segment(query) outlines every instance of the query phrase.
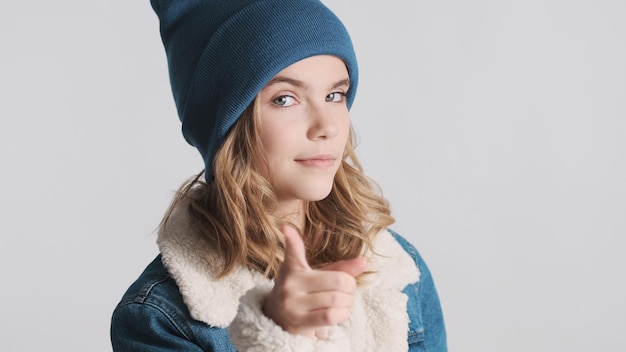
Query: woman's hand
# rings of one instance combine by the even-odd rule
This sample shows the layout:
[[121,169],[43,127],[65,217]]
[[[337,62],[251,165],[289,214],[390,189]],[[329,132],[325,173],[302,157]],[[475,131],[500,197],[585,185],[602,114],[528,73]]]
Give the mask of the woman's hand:
[[285,260],[281,265],[272,290],[263,307],[264,314],[273,320],[285,330],[290,333],[314,337],[317,328],[338,324],[348,319],[353,301],[353,295],[357,286],[355,278],[365,271],[368,261],[364,258],[357,258],[338,262],[320,269],[311,269],[306,259],[304,242],[295,228],[289,225],[284,225],[281,229],[285,237]]

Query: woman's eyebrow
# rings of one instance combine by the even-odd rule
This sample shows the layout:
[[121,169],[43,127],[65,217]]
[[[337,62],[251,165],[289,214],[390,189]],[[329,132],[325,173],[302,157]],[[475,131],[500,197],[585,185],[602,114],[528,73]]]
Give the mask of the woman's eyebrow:
[[[284,76],[276,76],[269,81],[264,88],[270,87],[272,85],[280,83],[285,83],[289,84],[298,88],[307,88],[307,84],[302,81],[292,78]],[[346,78],[338,81],[331,86],[331,90],[336,88],[350,85],[350,80]]]
[[346,86],[347,87],[351,86],[350,85],[350,80],[348,79],[343,79],[335,83],[332,87],[332,89],[333,89]]
[[266,84],[265,88],[269,87],[272,85],[280,83],[286,83],[296,87],[301,88],[305,87],[305,86],[304,82],[289,77],[283,76],[277,76],[273,78]]

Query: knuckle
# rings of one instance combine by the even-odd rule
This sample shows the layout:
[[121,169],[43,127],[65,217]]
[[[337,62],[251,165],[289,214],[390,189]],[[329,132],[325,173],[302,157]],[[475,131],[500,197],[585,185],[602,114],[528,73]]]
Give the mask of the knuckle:
[[332,292],[327,295],[327,306],[332,308],[333,307],[337,306],[339,300],[338,293],[336,292]]
[[324,311],[321,317],[322,323],[325,325],[334,325],[342,322],[347,319],[348,315],[347,310],[342,308],[335,308],[331,309],[328,309]]
[[341,307],[345,305],[346,303],[346,295],[340,292],[333,292],[328,295],[328,306],[331,307]]
[[345,279],[340,273],[335,273],[331,278],[331,284],[335,287],[339,288],[343,286]]
[[343,273],[337,273],[337,275],[334,275],[332,280],[334,286],[343,290],[349,291],[353,289],[352,288],[356,286],[355,280],[349,274]]
[[286,323],[293,327],[299,327],[304,324],[303,323],[303,318],[301,315],[294,312],[285,312],[285,319]]

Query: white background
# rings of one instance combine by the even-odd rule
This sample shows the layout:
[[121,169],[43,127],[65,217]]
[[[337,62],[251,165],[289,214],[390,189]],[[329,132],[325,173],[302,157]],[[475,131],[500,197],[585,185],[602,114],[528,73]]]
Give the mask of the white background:
[[[368,174],[381,185],[398,221],[394,228],[414,242],[431,267],[442,300],[451,351],[626,351],[626,261],[624,257],[626,217],[626,2],[619,0],[366,1],[328,0],[327,4],[343,19],[353,36],[361,68],[361,82],[352,115],[361,143],[357,150]],[[1,230],[0,349],[4,351],[109,351],[109,320],[113,308],[125,290],[157,252],[154,232],[173,192],[183,180],[202,169],[200,155],[183,141],[171,94],[157,20],[147,0],[2,1],[0,7],[0,94]]]

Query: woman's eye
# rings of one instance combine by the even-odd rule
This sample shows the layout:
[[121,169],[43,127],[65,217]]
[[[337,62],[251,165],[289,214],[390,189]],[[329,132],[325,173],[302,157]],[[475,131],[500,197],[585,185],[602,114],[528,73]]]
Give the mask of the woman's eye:
[[329,102],[342,102],[345,98],[345,93],[341,92],[335,92],[328,94],[326,97],[326,101]]
[[272,100],[273,103],[281,107],[287,107],[291,106],[295,104],[295,100],[292,96],[284,95],[276,98]]

